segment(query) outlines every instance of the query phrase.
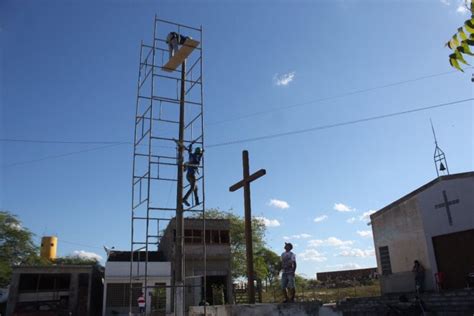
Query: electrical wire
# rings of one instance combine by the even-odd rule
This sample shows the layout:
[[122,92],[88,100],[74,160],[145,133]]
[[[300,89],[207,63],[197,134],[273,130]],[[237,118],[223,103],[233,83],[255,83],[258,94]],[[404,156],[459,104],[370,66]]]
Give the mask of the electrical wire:
[[[360,123],[370,121],[408,114],[438,108],[459,104],[474,100],[474,98],[465,99],[449,102],[402,111],[385,114],[343,122],[324,125],[303,129],[267,135],[262,136],[230,141],[207,145],[206,148],[213,148],[225,146],[242,143],[252,142],[261,140],[270,139],[286,136],[306,133],[314,131],[328,129],[343,126],[351,125]],[[95,143],[113,143],[106,146],[102,146],[90,149],[66,153],[64,154],[49,156],[38,159],[5,165],[2,167],[10,167],[44,160],[57,158],[86,152],[98,150],[130,143],[131,142],[115,142],[92,142]],[[16,139],[18,140],[9,139],[9,141],[32,142],[46,143],[50,142],[55,143],[66,143],[71,144],[75,143],[80,144],[85,144],[90,142],[82,141],[75,142],[71,141],[60,141],[38,140],[28,140]]]
[[[441,76],[456,73],[460,73],[456,69],[455,71],[451,71],[428,75],[387,84],[368,88],[345,92],[335,95],[316,99],[300,103],[296,103],[291,105],[287,105],[263,111],[260,111],[247,114],[228,119],[207,123],[208,126],[216,125],[245,119],[253,117],[290,109],[307,105],[336,99],[364,93],[376,90],[397,86],[422,80]],[[474,68],[473,66],[468,68]]]
[[324,125],[303,129],[286,132],[267,135],[262,136],[243,139],[230,141],[208,145],[207,144],[206,148],[213,148],[236,144],[276,138],[286,136],[306,133],[314,131],[328,129],[343,126],[351,125],[359,123],[392,117],[397,116],[443,107],[462,103],[474,100],[474,98],[469,98],[467,99],[461,100],[429,106],[421,107],[409,110],[402,111],[385,114],[364,118],[337,123]]
[[107,148],[114,147],[121,145],[123,145],[123,143],[115,143],[115,144],[97,147],[92,148],[78,151],[63,153],[65,154],[52,155],[37,159],[30,160],[28,161],[24,161],[5,165],[1,166],[3,167],[10,167],[37,162],[45,160],[54,159],[67,156],[83,153],[88,152],[95,151]]

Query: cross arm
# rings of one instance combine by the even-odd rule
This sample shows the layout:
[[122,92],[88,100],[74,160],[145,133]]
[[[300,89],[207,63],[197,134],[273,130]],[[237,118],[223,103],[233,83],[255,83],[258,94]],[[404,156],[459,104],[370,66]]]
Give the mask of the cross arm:
[[231,186],[229,189],[230,192],[233,192],[244,186],[247,183],[249,183],[265,175],[266,174],[266,170],[264,169],[260,169],[260,170],[254,173],[248,177],[243,179],[240,181]]

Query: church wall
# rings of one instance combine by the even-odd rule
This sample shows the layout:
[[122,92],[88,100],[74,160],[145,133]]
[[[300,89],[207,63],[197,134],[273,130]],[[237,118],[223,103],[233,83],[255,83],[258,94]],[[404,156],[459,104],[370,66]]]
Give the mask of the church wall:
[[[440,181],[428,189],[422,192],[418,196],[418,201],[421,211],[429,260],[434,269],[430,275],[426,275],[427,281],[434,283],[434,274],[438,272],[432,240],[432,236],[438,236],[471,229],[474,229],[474,176]],[[446,208],[441,208],[435,209],[435,205],[444,203],[443,190],[446,191],[448,201],[459,199],[459,203],[450,206],[450,210],[452,219],[452,225],[449,224]]]
[[[424,263],[427,273],[431,273],[431,268],[428,258],[428,253],[422,221],[422,217],[418,206],[417,197],[415,196],[407,200],[396,205],[380,214],[374,214],[371,219],[374,238],[375,250],[377,260],[378,272],[380,274],[382,293],[389,293],[409,291],[414,290],[414,280],[411,270],[413,266],[413,261],[418,260]],[[380,247],[388,246],[388,249],[390,258],[391,274],[383,275],[380,253]],[[426,286],[432,286],[430,283]]]

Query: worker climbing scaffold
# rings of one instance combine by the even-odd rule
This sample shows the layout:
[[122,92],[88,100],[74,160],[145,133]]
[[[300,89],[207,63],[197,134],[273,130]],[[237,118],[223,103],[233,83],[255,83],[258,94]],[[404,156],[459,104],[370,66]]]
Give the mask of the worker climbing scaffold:
[[183,198],[183,204],[189,207],[190,203],[187,201],[189,197],[193,192],[194,195],[194,206],[199,205],[200,201],[198,191],[197,179],[196,177],[199,173],[199,169],[204,150],[201,149],[201,147],[196,147],[193,153],[193,142],[187,147],[175,140],[178,146],[180,146],[188,152],[188,161],[184,165],[184,169],[186,172],[186,178],[189,183],[189,188],[187,192]]

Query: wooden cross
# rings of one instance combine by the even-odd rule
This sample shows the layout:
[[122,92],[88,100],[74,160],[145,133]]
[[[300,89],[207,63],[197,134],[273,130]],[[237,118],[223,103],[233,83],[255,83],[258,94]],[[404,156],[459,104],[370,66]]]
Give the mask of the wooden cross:
[[459,199],[451,200],[453,201],[448,201],[447,195],[445,190],[443,190],[443,193],[444,203],[442,203],[435,205],[435,209],[444,208],[445,208],[447,213],[449,225],[452,226],[452,222],[453,223],[450,209],[450,205],[458,204],[460,201]]
[[251,215],[251,204],[250,183],[266,174],[266,169],[261,169],[249,176],[249,162],[248,151],[244,150],[242,153],[243,169],[243,179],[233,185],[229,189],[231,193],[242,187],[244,188],[244,197],[245,219],[245,234],[246,246],[247,266],[248,288],[248,298],[250,304],[255,304],[254,270],[253,267],[253,251],[252,238]]

